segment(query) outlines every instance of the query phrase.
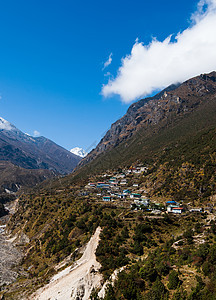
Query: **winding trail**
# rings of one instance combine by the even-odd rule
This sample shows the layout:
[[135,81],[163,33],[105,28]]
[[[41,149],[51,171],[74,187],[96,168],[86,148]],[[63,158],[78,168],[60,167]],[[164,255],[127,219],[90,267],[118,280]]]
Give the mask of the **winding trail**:
[[95,252],[99,242],[99,236],[101,231],[101,227],[98,227],[88,243],[84,252],[81,258],[74,265],[67,268],[53,276],[49,284],[44,287],[40,289],[33,295],[28,299],[41,300],[58,300],[79,299],[85,300],[89,299],[91,292],[94,287],[101,287],[102,275],[98,272],[101,266],[99,262],[97,262]]

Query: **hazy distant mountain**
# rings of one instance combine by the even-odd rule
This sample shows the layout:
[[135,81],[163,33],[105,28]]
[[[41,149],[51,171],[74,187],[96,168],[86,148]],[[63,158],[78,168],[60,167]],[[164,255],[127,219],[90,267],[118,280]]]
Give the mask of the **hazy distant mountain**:
[[79,147],[76,147],[72,149],[71,148],[70,152],[82,158],[84,158],[87,154],[87,152],[83,149]]
[[74,169],[81,159],[80,157],[72,153],[44,137],[33,137],[26,134],[21,131],[9,122],[0,117],[0,160],[8,161],[15,165],[19,166],[26,169],[44,169],[51,170],[57,173],[66,174],[70,173]]

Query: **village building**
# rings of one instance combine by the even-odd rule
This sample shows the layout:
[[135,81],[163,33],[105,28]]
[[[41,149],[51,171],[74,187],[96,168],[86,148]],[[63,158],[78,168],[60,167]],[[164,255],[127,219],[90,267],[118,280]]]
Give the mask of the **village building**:
[[118,186],[118,182],[116,180],[115,182],[111,182],[110,185],[111,187]]
[[141,167],[140,168],[141,172],[147,172],[148,171],[148,167],[143,167],[145,166]]
[[156,214],[157,215],[161,214],[161,211],[157,209],[155,209],[151,211],[151,214]]
[[88,186],[91,187],[95,187],[97,185],[94,183],[88,183]]
[[167,205],[176,205],[176,201],[172,200],[171,201],[167,201],[166,204]]
[[149,202],[145,200],[140,199],[136,199],[135,198],[134,203],[140,206],[142,205],[147,207],[149,204]]
[[118,198],[123,199],[125,199],[127,197],[123,194],[118,194]]
[[109,184],[107,184],[104,182],[98,182],[97,184],[97,188],[109,188]]
[[132,194],[131,193],[131,191],[127,189],[125,189],[124,191],[123,189],[123,194],[126,195]]
[[202,208],[192,208],[188,210],[190,211],[188,212],[192,212],[190,213],[195,212],[196,212],[200,213],[204,211],[203,210]]
[[116,175],[117,178],[125,178],[127,176],[123,173]]
[[127,184],[127,180],[126,179],[122,179],[120,182],[120,185],[126,185]]
[[116,181],[116,177],[111,177],[109,180],[110,184],[111,183]]
[[103,201],[104,201],[108,202],[112,200],[111,196],[103,196]]
[[143,196],[142,195],[140,201],[141,199],[142,203],[148,206],[150,203],[150,199],[147,198]]
[[130,198],[133,199],[137,198],[141,198],[141,194],[136,193],[132,193],[131,195],[130,193]]
[[172,209],[172,213],[179,214],[181,214],[183,211],[183,207],[177,207]]
[[179,205],[169,205],[167,208],[167,212],[170,213],[181,214],[184,210],[184,208],[182,207],[177,206]]

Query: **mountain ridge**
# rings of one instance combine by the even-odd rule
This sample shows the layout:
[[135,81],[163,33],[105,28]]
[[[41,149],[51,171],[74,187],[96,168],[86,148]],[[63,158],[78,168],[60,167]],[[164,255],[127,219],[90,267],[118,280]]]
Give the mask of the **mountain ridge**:
[[50,140],[42,136],[40,137],[33,137],[21,131],[8,121],[0,117],[0,169],[1,173],[0,184],[0,193],[5,193],[5,191],[16,192],[21,188],[27,188],[35,186],[45,180],[61,175],[70,174],[76,166],[81,159],[81,158],[71,153],[62,147]]
[[46,169],[51,170],[57,173],[64,174],[70,173],[81,159],[77,156],[71,153],[67,150],[45,137],[33,137],[28,135],[24,133],[18,129],[13,125],[7,121],[1,118],[0,129],[0,160],[9,161],[14,164],[23,168],[30,169]]
[[216,72],[214,71],[208,74],[201,74],[201,75],[190,79],[181,84],[171,85],[153,97],[142,99],[132,104],[128,109],[125,115],[114,123],[99,143],[81,162],[78,166],[78,168],[87,164],[96,159],[96,158],[130,139],[140,130],[144,128],[148,130],[150,127],[154,130],[157,126],[159,124],[165,121],[169,122],[169,119],[174,119],[174,114],[177,120],[181,117],[191,113],[204,101],[203,97],[206,95],[210,95],[216,92]]

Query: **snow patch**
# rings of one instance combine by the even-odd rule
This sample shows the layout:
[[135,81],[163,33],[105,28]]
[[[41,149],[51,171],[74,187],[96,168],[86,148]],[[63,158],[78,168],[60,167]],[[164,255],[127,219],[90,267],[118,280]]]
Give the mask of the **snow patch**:
[[1,117],[0,118],[0,129],[8,130],[12,130],[14,127],[11,123]]
[[76,148],[73,148],[69,151],[72,153],[83,158],[88,154],[85,150],[79,147],[74,147]]

